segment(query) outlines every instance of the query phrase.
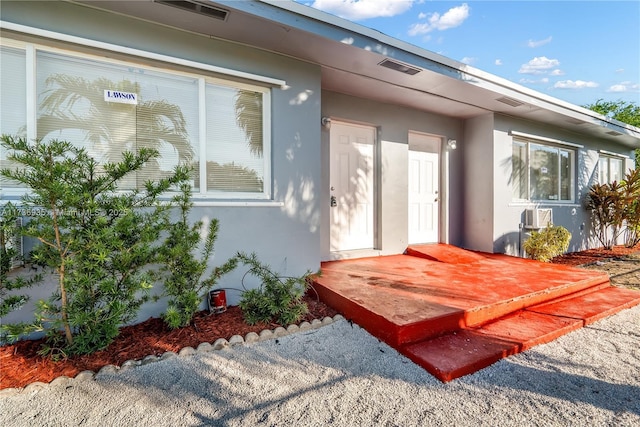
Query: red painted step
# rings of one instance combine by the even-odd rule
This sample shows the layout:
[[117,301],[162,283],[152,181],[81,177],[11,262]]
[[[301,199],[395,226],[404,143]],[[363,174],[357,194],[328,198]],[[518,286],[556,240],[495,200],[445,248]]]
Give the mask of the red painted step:
[[314,278],[314,288],[322,300],[442,380],[447,381],[479,370],[505,357],[549,341],[603,317],[640,303],[640,292],[611,287],[607,273],[561,265],[543,263],[503,255],[474,252],[444,244],[411,246],[405,254],[326,262],[322,264],[322,275]]
[[583,326],[583,322],[578,319],[567,318],[532,312],[528,310],[522,310],[483,325],[475,330],[475,332],[488,336],[496,337],[512,341],[517,342],[519,351],[524,351],[536,345],[549,342],[561,336],[578,329]]
[[401,347],[399,351],[417,364],[424,368],[442,382],[448,382],[456,378],[473,373],[490,365],[501,359],[518,352],[518,343],[499,338],[481,334],[471,330],[462,330],[429,340]]
[[503,358],[526,350],[536,345],[546,343],[583,326],[627,308],[640,304],[640,292],[610,286],[604,289],[597,288],[591,293],[580,292],[574,297],[565,297],[553,302],[545,303],[510,314],[473,329],[465,329],[443,335],[439,337],[399,347],[400,352],[444,382],[475,372],[488,366]]
[[594,292],[584,294],[571,298],[565,298],[528,308],[527,310],[538,313],[577,319],[587,325],[625,309],[640,304],[640,292],[628,289],[610,286],[610,287]]

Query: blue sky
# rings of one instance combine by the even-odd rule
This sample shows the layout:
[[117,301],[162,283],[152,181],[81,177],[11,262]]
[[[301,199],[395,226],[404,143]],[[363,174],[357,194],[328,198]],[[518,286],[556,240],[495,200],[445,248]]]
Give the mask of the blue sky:
[[302,3],[374,29],[393,37],[413,44],[557,98],[579,105],[591,104],[600,99],[612,101],[623,100],[640,104],[640,1],[500,1],[470,0],[457,2],[424,0],[295,0]]

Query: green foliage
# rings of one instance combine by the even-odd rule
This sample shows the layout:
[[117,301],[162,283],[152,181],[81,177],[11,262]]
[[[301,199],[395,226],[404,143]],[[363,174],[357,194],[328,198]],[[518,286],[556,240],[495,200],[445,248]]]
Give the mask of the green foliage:
[[242,311],[246,322],[251,325],[259,323],[275,322],[281,325],[287,325],[297,322],[302,316],[308,312],[308,307],[302,299],[309,285],[308,279],[311,272],[307,271],[304,275],[297,277],[283,277],[272,271],[269,267],[258,260],[255,252],[250,255],[240,252],[236,256],[240,262],[249,267],[248,273],[260,279],[261,283],[260,288],[244,290],[239,305]]
[[615,101],[607,101],[600,99],[593,104],[584,105],[584,107],[603,115],[612,117],[614,119],[640,128],[640,106],[633,102],[621,100]]
[[[607,101],[600,99],[593,104],[584,105],[584,107],[603,115],[612,117],[614,119],[640,128],[640,105],[633,102],[620,100],[616,101]],[[636,166],[640,166],[640,148],[635,150],[635,158]]]
[[221,266],[216,267],[205,280],[201,280],[207,269],[209,260],[214,250],[214,245],[218,235],[219,223],[217,219],[211,220],[208,227],[201,258],[197,259],[194,253],[201,242],[201,233],[204,225],[201,220],[189,226],[189,213],[192,207],[190,184],[185,182],[180,185],[181,192],[172,199],[180,211],[180,220],[174,223],[167,224],[167,231],[168,235],[161,247],[160,253],[161,271],[167,275],[164,279],[164,295],[169,297],[168,307],[164,315],[164,320],[172,329],[189,325],[200,304],[208,290],[215,286],[220,277],[236,268],[238,261],[235,257],[231,259]]
[[178,168],[170,178],[145,183],[144,190],[118,191],[118,183],[126,176],[141,169],[149,161],[159,156],[157,150],[142,148],[138,153],[122,152],[122,162],[100,165],[82,149],[66,141],[53,140],[49,142],[37,141],[30,143],[24,139],[3,135],[2,144],[9,154],[7,159],[19,165],[16,169],[3,169],[0,173],[5,177],[29,187],[29,193],[22,198],[22,205],[31,211],[42,213],[32,216],[23,234],[39,241],[32,254],[33,261],[54,271],[57,275],[58,287],[48,300],[38,302],[34,322],[29,325],[17,325],[12,331],[13,337],[39,330],[46,332],[49,339],[49,351],[59,351],[65,354],[85,354],[104,348],[117,336],[120,325],[134,319],[142,303],[146,301],[155,276],[148,267],[157,261],[157,242],[167,221],[168,204],[161,204],[158,199],[160,195],[189,178],[187,169]]
[[624,203],[620,196],[621,192],[621,187],[619,183],[615,182],[610,184],[593,184],[586,199],[586,208],[592,212],[592,218],[595,236],[605,248],[610,249],[614,246],[621,233],[624,220]]
[[621,235],[625,232],[625,246],[632,247],[640,242],[640,166],[625,174],[624,178],[620,183],[616,182],[609,184],[596,184],[592,186],[586,200],[586,206],[592,213],[595,234],[597,238],[605,248],[610,249],[614,246]]
[[[16,241],[21,235],[21,226],[18,224],[19,212],[12,203],[7,203],[4,207],[0,209],[0,231],[0,319],[12,311],[20,308],[28,301],[29,297],[23,294],[15,294],[14,291],[32,286],[42,279],[40,274],[29,277],[23,277],[19,276],[9,277],[9,274],[15,261],[20,259],[22,255],[17,252],[16,245]],[[0,337],[7,333],[4,325],[0,324]]]
[[553,258],[566,252],[569,246],[571,238],[571,234],[565,227],[551,225],[539,231],[533,231],[529,239],[524,242],[523,246],[529,258],[544,262],[548,262]]
[[621,197],[624,203],[623,214],[625,222],[625,246],[630,248],[640,243],[640,164],[633,170],[628,171],[622,183],[622,192]]

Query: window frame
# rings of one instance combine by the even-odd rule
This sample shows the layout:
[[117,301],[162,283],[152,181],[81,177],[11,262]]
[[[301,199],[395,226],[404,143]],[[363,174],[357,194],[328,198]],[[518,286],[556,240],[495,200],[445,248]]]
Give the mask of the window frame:
[[[118,54],[108,56],[93,52],[89,53],[86,49],[73,49],[66,45],[65,41],[45,39],[36,42],[21,40],[20,34],[4,37],[0,41],[0,46],[25,50],[27,71],[25,78],[27,87],[26,136],[28,140],[33,140],[36,136],[38,97],[35,78],[37,63],[36,59],[38,52],[45,52],[109,64],[139,68],[170,75],[190,77],[198,80],[198,122],[199,136],[191,142],[199,147],[200,185],[198,190],[194,189],[193,198],[196,203],[242,205],[260,204],[273,200],[271,111],[272,93],[273,86],[287,86],[284,81],[181,59],[125,48],[126,53],[121,53],[122,47],[55,33],[62,39],[72,37],[76,43],[80,42],[85,46],[91,48],[98,44],[102,48],[109,48]],[[259,93],[262,97],[262,146],[263,184],[261,192],[244,192],[236,191],[206,190],[207,176],[206,164],[207,160],[206,105],[206,89],[208,85],[222,86]],[[26,188],[5,187],[0,189],[0,199],[15,199],[27,193]],[[35,33],[48,32],[31,29]],[[57,44],[51,47],[48,43]]]
[[[614,181],[611,178],[611,160],[620,161],[620,179],[616,182],[620,182],[624,177],[626,166],[626,161],[628,157],[622,155],[618,155],[614,153],[605,152],[600,150],[598,154],[598,183],[602,185],[603,184],[610,184]],[[603,160],[607,160],[607,178],[605,182],[601,182],[601,176],[602,172],[601,167],[601,163]]]
[[[566,143],[562,141],[542,137],[538,138],[532,137],[528,135],[512,132],[512,152],[511,156],[512,162],[512,201],[517,202],[555,204],[575,203],[576,199],[576,186],[577,181],[576,168],[580,146],[576,144]],[[531,147],[532,145],[555,150],[557,153],[557,189],[558,199],[536,199],[532,197],[531,180]],[[515,146],[525,147],[526,163],[525,184],[526,194],[526,198],[516,197],[515,192],[515,178],[513,168]],[[570,163],[569,180],[569,199],[561,199],[562,191],[562,152],[569,154]]]

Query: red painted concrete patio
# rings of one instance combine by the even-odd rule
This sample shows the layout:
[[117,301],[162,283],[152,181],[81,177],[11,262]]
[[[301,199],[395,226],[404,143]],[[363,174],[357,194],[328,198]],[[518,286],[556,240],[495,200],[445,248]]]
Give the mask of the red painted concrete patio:
[[549,264],[503,255],[471,252],[447,244],[411,246],[404,255],[400,255],[327,262],[322,264],[322,275],[315,279],[315,288],[323,301],[445,382],[488,366],[500,359],[553,339],[625,308],[640,304],[640,292],[610,286],[608,274],[563,265]]

